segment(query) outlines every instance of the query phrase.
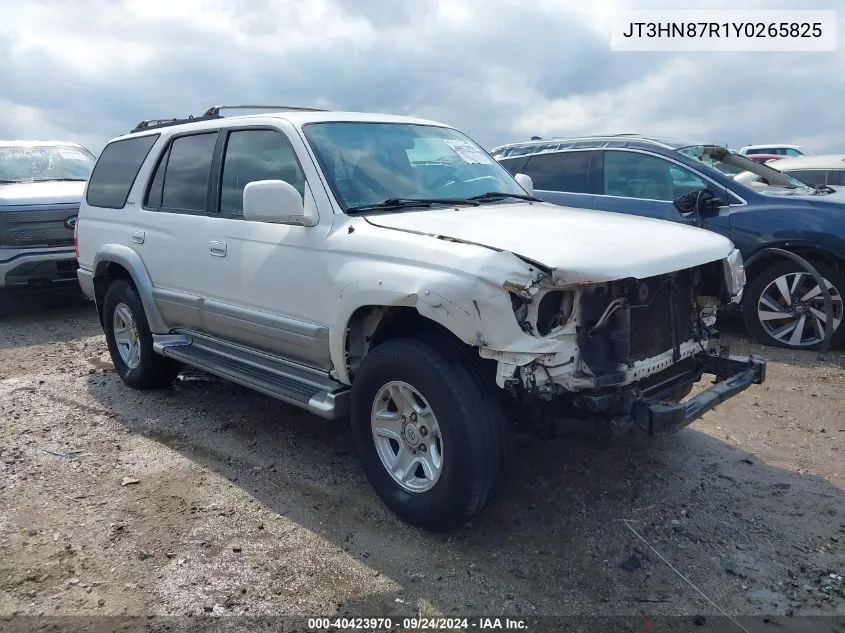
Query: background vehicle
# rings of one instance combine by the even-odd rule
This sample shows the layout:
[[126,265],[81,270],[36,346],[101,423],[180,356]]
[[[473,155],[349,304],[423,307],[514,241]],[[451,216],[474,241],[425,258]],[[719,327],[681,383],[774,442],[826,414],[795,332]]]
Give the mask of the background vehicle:
[[[565,210],[536,200],[486,152],[459,131],[435,122],[405,117],[283,108],[279,113],[223,118],[218,107],[195,119],[145,123],[105,146],[89,181],[78,224],[79,279],[87,295],[95,299],[115,367],[125,383],[141,389],[168,384],[185,362],[328,418],[351,416],[353,440],[368,478],[383,501],[405,520],[431,529],[451,528],[476,512],[493,497],[504,482],[513,425],[547,434],[556,417],[579,417],[606,429],[640,427],[649,433],[675,432],[727,398],[764,379],[765,362],[756,357],[732,358],[718,353],[712,328],[717,307],[738,297],[745,279],[740,255],[728,239],[699,229],[641,218],[625,218],[609,229],[604,214],[578,209]],[[716,375],[717,384],[680,404],[703,373]]]
[[[845,340],[842,292],[845,287],[845,212],[842,195],[830,189],[814,189],[769,167],[719,147],[624,135],[512,144],[493,151],[512,174],[524,173],[532,178],[538,196],[555,203],[702,225],[731,238],[747,260],[768,248],[783,248],[811,260],[827,281],[834,304],[834,345]],[[759,342],[793,348],[817,347],[823,339],[825,320],[822,290],[798,264],[768,252],[747,269],[749,282],[743,297],[743,313],[748,330]],[[761,188],[746,186],[733,178],[747,171],[765,178],[768,184]],[[688,193],[698,200],[690,209]]]
[[77,265],[73,244],[74,228],[84,185],[95,163],[95,156],[82,146],[66,142],[0,141],[0,289],[29,289],[37,287],[77,286]]
[[777,170],[805,183],[812,186],[825,185],[835,187],[845,187],[845,155],[840,154],[826,155],[805,156],[785,159],[772,167]]
[[751,153],[746,156],[750,159],[760,163],[766,163],[783,159],[785,158],[785,155],[770,154],[756,153]]
[[738,153],[741,155],[757,155],[762,154],[777,155],[789,157],[793,157],[805,155],[813,155],[813,152],[799,145],[783,144],[769,144],[767,145],[751,145],[742,147]]

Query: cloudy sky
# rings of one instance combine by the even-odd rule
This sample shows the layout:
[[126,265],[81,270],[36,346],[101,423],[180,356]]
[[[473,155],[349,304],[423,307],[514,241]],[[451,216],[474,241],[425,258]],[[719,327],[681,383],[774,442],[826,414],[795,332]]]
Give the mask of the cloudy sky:
[[[802,143],[818,151],[845,152],[845,53],[845,1],[837,0],[439,0],[0,0],[0,138],[59,138],[79,141],[97,152],[109,138],[124,133],[141,119],[197,114],[217,103],[280,103],[421,115],[456,125],[488,148],[504,142],[550,135],[634,132],[740,145],[773,141]],[[837,53],[639,53],[610,51],[609,16],[620,9],[711,8],[840,9]]]

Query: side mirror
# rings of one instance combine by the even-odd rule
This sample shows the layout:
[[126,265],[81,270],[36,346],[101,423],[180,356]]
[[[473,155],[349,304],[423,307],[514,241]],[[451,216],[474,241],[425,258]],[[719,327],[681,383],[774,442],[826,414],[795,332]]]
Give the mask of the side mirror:
[[698,189],[682,195],[673,201],[674,206],[683,217],[692,217],[696,226],[702,226],[703,222],[703,216],[718,210],[723,203],[707,189]]
[[293,224],[309,226],[314,224],[312,219],[306,214],[302,195],[290,184],[281,180],[262,180],[248,183],[245,187],[243,193],[243,204],[244,216],[246,220],[259,222]]
[[527,194],[533,196],[534,192],[533,182],[531,178],[527,175],[523,173],[515,174],[515,179],[520,186],[525,190]]

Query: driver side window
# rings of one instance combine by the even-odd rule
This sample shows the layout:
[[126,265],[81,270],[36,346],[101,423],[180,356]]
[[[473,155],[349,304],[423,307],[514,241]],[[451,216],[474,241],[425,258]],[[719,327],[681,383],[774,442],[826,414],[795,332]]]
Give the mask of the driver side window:
[[243,192],[247,183],[260,180],[282,180],[289,183],[303,196],[305,179],[296,157],[295,152],[288,139],[278,132],[265,129],[231,131],[229,135],[224,156],[220,193],[220,213],[230,215],[243,216]]
[[603,194],[611,196],[623,197],[671,202],[680,196],[689,192],[707,188],[707,183],[688,169],[659,157],[637,152],[623,151],[606,151],[604,157]]

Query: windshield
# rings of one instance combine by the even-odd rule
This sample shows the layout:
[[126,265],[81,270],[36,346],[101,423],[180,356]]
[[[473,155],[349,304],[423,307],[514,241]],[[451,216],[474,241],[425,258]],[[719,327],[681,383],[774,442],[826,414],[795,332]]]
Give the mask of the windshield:
[[56,180],[87,180],[95,164],[95,157],[83,148],[69,145],[20,145],[0,145],[0,183],[17,183]]
[[495,200],[495,194],[522,196],[527,194],[508,172],[484,150],[467,137],[454,129],[425,125],[392,123],[327,122],[304,125],[305,134],[339,202],[345,211],[350,211],[400,200],[408,202],[447,202],[490,194],[487,200]]
[[[778,187],[795,190],[799,193],[811,195],[820,193],[820,191],[808,186],[804,183],[771,167],[730,151],[723,147],[710,145],[695,145],[679,148],[677,151],[706,164],[731,177],[740,185],[748,188],[752,188],[751,182],[755,180],[749,176],[749,172],[759,177],[761,182],[771,187]],[[760,194],[769,192],[755,188]]]

